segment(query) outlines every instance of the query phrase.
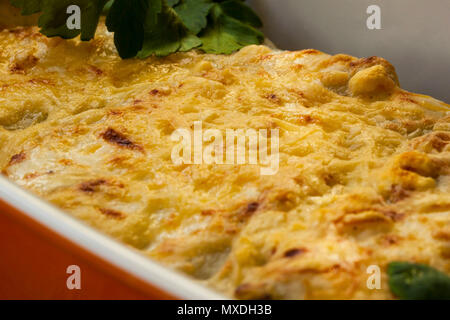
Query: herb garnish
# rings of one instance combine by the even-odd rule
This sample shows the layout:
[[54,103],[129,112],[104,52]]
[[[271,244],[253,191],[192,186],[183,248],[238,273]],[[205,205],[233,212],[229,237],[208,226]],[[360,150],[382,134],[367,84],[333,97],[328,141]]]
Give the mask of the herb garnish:
[[393,262],[388,265],[387,271],[389,278],[389,285],[392,293],[401,299],[416,300],[435,300],[450,299],[450,277],[443,273],[429,266],[422,264],[416,264],[405,262]]
[[[106,24],[109,31],[114,32],[114,41],[120,56],[125,59],[134,57],[145,58],[151,55],[166,56],[172,53],[197,48],[207,53],[229,54],[251,44],[260,44],[265,40],[262,32],[258,30],[262,25],[261,21],[255,13],[241,0],[101,0],[10,0],[11,4],[22,9],[22,15],[41,13],[38,23],[41,33],[49,37],[59,36],[65,39],[70,39],[80,35],[81,41],[87,41],[93,38],[101,15],[106,13]],[[65,10],[71,5],[78,5],[81,11],[81,30],[69,30],[65,22],[68,16]]]

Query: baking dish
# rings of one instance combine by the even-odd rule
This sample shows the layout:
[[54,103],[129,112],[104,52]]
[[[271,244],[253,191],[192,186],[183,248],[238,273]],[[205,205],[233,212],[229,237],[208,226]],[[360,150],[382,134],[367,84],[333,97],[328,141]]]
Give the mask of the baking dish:
[[[131,251],[84,226],[84,225],[66,216],[61,212],[37,199],[5,181],[2,186],[6,193],[1,195],[5,200],[2,207],[5,213],[2,218],[2,251],[3,261],[1,265],[2,281],[1,295],[7,297],[43,297],[47,298],[62,297],[74,298],[78,297],[135,298],[209,298],[217,296],[210,291],[198,286],[191,281],[165,270],[138,255],[130,258]],[[66,266],[76,264],[81,266],[83,277],[83,288],[79,294],[75,291],[68,291],[64,283],[68,276],[65,272]],[[311,47],[301,45],[298,47]],[[28,271],[27,266],[32,266]]]
[[[0,177],[0,299],[165,299],[222,299],[225,298],[185,277],[165,268],[118,242],[98,232],[10,182],[6,178]],[[81,270],[81,290],[69,290],[65,282],[69,276],[66,272],[69,265],[78,265]]]

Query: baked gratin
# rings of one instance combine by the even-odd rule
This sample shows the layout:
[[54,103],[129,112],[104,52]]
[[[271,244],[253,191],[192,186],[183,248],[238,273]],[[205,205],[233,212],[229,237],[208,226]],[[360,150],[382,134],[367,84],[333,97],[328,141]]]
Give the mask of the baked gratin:
[[[379,57],[357,58],[342,54],[331,56],[315,50],[281,51],[264,46],[249,46],[230,56],[202,54],[198,52],[178,53],[165,58],[120,60],[110,35],[102,24],[94,40],[87,43],[46,38],[34,27],[9,27],[0,31],[0,169],[6,177],[96,228],[118,239],[169,267],[185,273],[230,297],[242,299],[264,298],[279,299],[393,299],[387,283],[386,266],[392,261],[406,261],[426,264],[450,274],[450,106],[431,98],[401,90],[393,65]],[[176,143],[169,138],[178,127],[191,130],[194,121],[202,121],[204,127],[222,130],[244,128],[279,129],[280,161],[278,173],[263,177],[259,165],[174,165],[170,153]],[[367,268],[373,265],[381,267],[381,289],[370,290],[367,286]]]

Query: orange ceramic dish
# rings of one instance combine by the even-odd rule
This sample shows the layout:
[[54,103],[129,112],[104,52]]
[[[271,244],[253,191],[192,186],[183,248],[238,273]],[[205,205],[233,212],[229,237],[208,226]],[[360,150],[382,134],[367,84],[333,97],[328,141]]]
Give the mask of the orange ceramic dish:
[[[0,299],[218,299],[222,297],[186,278],[157,264],[102,234],[88,227],[64,213],[0,177]],[[69,276],[66,271],[69,265],[78,265],[81,271],[81,290],[68,290],[66,283]]]

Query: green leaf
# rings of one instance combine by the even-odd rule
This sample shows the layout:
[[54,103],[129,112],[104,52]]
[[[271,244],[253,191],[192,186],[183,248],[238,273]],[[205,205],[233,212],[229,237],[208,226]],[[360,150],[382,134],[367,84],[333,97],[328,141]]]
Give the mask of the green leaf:
[[188,51],[194,48],[199,47],[202,43],[200,39],[196,36],[192,34],[188,33],[182,38],[181,43],[181,47],[180,45],[179,51],[184,52]]
[[167,5],[173,7],[178,4],[180,0],[167,0],[166,3],[167,1]]
[[206,29],[200,34],[200,38],[203,43],[200,49],[208,53],[225,54],[229,54],[240,49],[245,46],[253,44],[261,44],[264,40],[264,36],[261,32],[250,25],[242,22],[226,14],[222,7],[222,4],[215,4],[211,11],[210,20]]
[[240,21],[241,22],[249,24],[255,28],[260,28],[263,26],[262,22],[255,12],[241,1],[237,0],[228,0],[221,3],[221,7],[224,13],[225,14]]
[[161,12],[159,13],[157,23],[151,30],[147,30],[144,36],[144,41],[142,49],[138,54],[138,58],[145,58],[151,55],[161,56],[165,56],[178,51],[187,51],[193,48],[201,45],[201,41],[186,28],[174,9],[164,4]]
[[[41,28],[40,32],[49,37],[59,36],[66,39],[73,38],[81,34],[81,40],[89,40],[94,37],[100,15],[107,0],[28,0],[10,0],[13,5],[22,9],[22,14],[32,14],[42,12],[37,25]],[[67,8],[71,5],[76,5],[80,7],[81,13],[81,30],[71,30],[67,28],[67,20],[70,16],[67,12]]]
[[[101,13],[107,15],[106,22],[108,30],[114,33],[114,42],[121,58],[131,58],[138,55],[141,59],[153,54],[160,56],[165,56],[178,51],[186,51],[200,46],[203,51],[210,53],[231,53],[247,45],[263,43],[264,37],[262,33],[255,28],[261,27],[261,22],[254,12],[240,0],[9,0],[13,5],[21,9],[23,16],[41,12],[38,23],[42,33],[50,37],[57,36],[67,39],[73,38],[79,35],[81,40],[86,41],[94,37]],[[67,26],[67,8],[72,5],[80,6],[81,13],[81,30],[69,30]]]
[[389,285],[393,294],[402,299],[415,300],[446,300],[450,299],[450,277],[443,273],[433,268],[423,264],[416,264],[405,262],[393,262],[388,265],[387,271],[389,278]]
[[198,34],[201,30],[205,28],[207,24],[207,16],[210,10],[214,4],[209,0],[182,0],[182,2],[174,8],[176,12],[187,28],[194,34]]
[[109,0],[105,5],[103,9],[102,14],[104,15],[108,14],[109,11],[114,1],[115,0]]
[[11,0],[10,3],[14,6],[22,9],[21,14],[24,15],[29,15],[37,13],[41,11],[41,4],[42,0]]
[[135,57],[138,52],[142,49],[145,31],[151,29],[156,25],[158,14],[161,10],[162,3],[161,0],[115,0],[112,5],[106,20],[106,24],[109,31],[114,33],[114,41],[120,56],[125,59]]

